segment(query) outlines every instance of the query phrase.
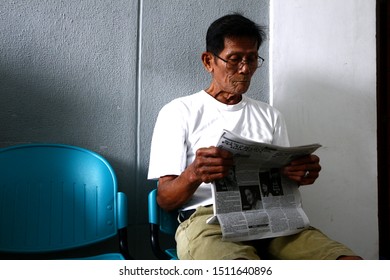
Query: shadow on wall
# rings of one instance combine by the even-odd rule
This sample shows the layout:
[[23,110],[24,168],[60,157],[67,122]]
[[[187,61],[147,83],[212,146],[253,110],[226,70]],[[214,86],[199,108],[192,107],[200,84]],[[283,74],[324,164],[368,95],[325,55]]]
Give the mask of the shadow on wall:
[[[129,121],[131,117],[128,108],[131,98],[124,94],[116,96],[105,91],[105,87],[101,86],[104,81],[96,81],[98,77],[97,70],[91,71],[78,75],[83,69],[72,68],[45,60],[38,65],[30,60],[29,63],[23,63],[24,58],[17,57],[14,61],[8,57],[7,64],[0,64],[0,121],[0,147],[22,143],[37,142],[43,142],[62,143],[79,146],[92,150],[101,154],[111,163],[116,171],[120,188],[127,192],[130,188],[129,183],[133,177],[136,169],[134,157],[131,149],[132,141]],[[124,108],[117,109],[120,103]],[[123,142],[128,145],[123,147]]]
[[63,71],[55,73],[47,69],[25,66],[17,72],[9,68],[0,70],[2,78],[0,85],[1,96],[0,111],[0,127],[2,132],[1,143],[10,142],[10,143],[32,141],[71,142],[75,143],[84,141],[97,134],[94,130],[102,132],[99,128],[98,115],[108,111],[104,104],[96,101],[97,96],[90,89],[86,89],[82,83]]

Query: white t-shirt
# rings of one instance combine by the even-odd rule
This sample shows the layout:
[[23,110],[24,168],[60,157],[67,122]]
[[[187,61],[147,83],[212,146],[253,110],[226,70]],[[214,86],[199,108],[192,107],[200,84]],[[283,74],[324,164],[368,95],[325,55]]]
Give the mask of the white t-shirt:
[[[203,90],[195,94],[175,99],[163,107],[159,113],[153,133],[148,174],[148,179],[157,179],[162,176],[171,175],[180,175],[195,158],[196,151],[200,148],[216,146],[224,128],[244,137],[255,141],[283,146],[289,146],[289,142],[285,122],[280,112],[267,104],[250,98],[244,95],[238,104],[228,105],[220,102]],[[194,208],[200,205],[207,205],[212,204],[212,197],[210,184],[203,183],[194,194],[192,198],[183,208],[188,209]]]

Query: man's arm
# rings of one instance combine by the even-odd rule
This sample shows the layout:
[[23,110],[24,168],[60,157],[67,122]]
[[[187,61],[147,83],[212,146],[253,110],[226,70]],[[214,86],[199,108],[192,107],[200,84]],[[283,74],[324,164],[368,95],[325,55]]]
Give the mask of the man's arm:
[[233,165],[233,158],[231,152],[214,147],[197,149],[195,161],[187,167],[179,176],[175,175],[171,175],[163,176],[159,178],[157,201],[160,207],[168,211],[176,209],[180,207],[189,200],[201,183],[209,183],[215,180],[220,179],[226,176]]

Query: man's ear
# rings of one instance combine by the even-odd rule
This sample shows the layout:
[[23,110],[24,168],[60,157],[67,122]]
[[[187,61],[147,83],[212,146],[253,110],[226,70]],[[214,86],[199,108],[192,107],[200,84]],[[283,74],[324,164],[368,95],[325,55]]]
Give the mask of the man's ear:
[[207,72],[212,73],[213,71],[213,61],[214,57],[211,53],[207,52],[203,52],[201,56],[202,62]]

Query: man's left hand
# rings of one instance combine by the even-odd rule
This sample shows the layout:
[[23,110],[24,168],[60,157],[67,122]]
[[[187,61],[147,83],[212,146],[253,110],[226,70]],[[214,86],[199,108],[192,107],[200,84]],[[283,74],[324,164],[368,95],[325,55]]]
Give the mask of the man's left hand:
[[297,159],[293,161],[288,165],[282,168],[282,174],[301,185],[306,185],[313,184],[316,180],[318,178],[321,167],[319,163],[320,160],[318,156],[314,155],[310,155]]

